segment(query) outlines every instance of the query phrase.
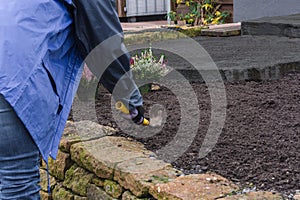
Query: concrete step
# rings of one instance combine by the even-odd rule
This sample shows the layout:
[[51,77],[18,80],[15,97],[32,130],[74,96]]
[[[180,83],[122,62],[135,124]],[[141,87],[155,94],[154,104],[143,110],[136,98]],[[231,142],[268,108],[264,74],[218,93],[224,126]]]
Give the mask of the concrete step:
[[[300,71],[300,58],[299,54],[300,48],[300,39],[274,36],[251,36],[221,37],[199,37],[194,39],[206,52],[195,50],[196,54],[171,54],[165,53],[168,63],[174,70],[168,75],[170,80],[175,78],[176,81],[176,72],[180,72],[187,80],[204,82],[202,76],[209,77],[214,77],[217,69],[220,73],[223,80],[232,82],[237,81],[244,80],[248,81],[253,80],[266,80],[279,79],[287,73]],[[169,49],[173,48],[182,49],[188,49],[189,45],[185,39],[178,39],[176,40],[166,41],[162,41],[158,43],[152,43],[153,49],[166,48],[169,46]],[[212,63],[213,61],[217,68],[213,68]],[[202,59],[210,56],[212,59]],[[198,71],[200,71],[200,76]]]
[[[272,66],[259,67],[243,68],[222,68],[220,69],[199,71],[195,69],[182,69],[176,70],[181,74],[189,81],[196,82],[205,82],[203,75],[207,80],[205,81],[220,81],[218,75],[219,73],[223,81],[233,82],[240,81],[254,81],[271,80],[275,80],[280,79],[289,73],[300,73],[300,61],[298,62],[294,62],[282,63],[276,64]],[[177,75],[173,76],[172,71],[167,77],[170,81],[177,77]]]
[[241,35],[241,23],[230,23],[228,24],[214,25],[210,25],[208,29],[202,29],[200,35],[203,36],[220,37],[238,36]]
[[253,20],[242,22],[241,29],[242,36],[243,35],[274,35],[282,37],[300,38],[300,14],[296,14],[292,15],[285,16],[271,17],[266,17],[254,20]]

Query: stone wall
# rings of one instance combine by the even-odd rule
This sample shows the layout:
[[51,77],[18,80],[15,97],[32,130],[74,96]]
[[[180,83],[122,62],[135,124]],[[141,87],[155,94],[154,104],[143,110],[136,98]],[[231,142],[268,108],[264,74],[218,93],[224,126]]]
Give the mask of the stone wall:
[[[154,153],[145,149],[143,145],[128,138],[110,136],[116,132],[108,127],[104,127],[89,121],[83,121],[78,123],[68,122],[60,145],[60,149],[56,161],[49,159],[50,184],[52,193],[51,197],[55,200],[105,200],[120,199],[124,200],[153,199],[182,199],[186,200],[197,199],[225,199],[230,200],[243,198],[244,199],[281,199],[280,195],[266,192],[251,193],[240,195],[232,195],[238,194],[241,189],[236,185],[230,181],[214,173],[187,175],[173,168],[170,164],[158,159]],[[47,191],[47,179],[46,166],[42,162],[40,171],[41,177],[41,199],[49,199]]]

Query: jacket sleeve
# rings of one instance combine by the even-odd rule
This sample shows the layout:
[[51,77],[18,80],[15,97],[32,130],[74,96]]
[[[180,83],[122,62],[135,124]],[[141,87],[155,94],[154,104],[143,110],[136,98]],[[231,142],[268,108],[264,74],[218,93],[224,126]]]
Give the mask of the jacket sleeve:
[[115,100],[122,100],[124,103],[134,107],[142,105],[142,98],[133,79],[130,69],[130,56],[123,42],[124,38],[123,31],[115,8],[113,4],[112,0],[73,0],[74,11],[75,31],[76,33],[78,46],[82,55],[85,59],[86,63],[91,70],[98,78],[103,85],[112,93]]

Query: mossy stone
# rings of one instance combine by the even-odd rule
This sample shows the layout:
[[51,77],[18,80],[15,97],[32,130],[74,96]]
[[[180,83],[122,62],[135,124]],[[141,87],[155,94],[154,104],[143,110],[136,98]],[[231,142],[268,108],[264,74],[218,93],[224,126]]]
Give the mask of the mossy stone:
[[95,176],[84,169],[79,167],[75,164],[66,172],[66,174],[65,179],[63,185],[67,188],[71,190],[77,194],[81,196],[86,196],[87,194],[87,187],[90,182],[91,184],[91,182],[93,178]]
[[61,185],[57,185],[53,191],[52,194],[52,199],[55,200],[74,200],[74,196],[71,192],[66,189]]
[[123,189],[119,184],[113,181],[109,180],[105,180],[104,183],[104,188],[105,192],[109,194],[110,195],[115,198],[119,198],[122,195]]

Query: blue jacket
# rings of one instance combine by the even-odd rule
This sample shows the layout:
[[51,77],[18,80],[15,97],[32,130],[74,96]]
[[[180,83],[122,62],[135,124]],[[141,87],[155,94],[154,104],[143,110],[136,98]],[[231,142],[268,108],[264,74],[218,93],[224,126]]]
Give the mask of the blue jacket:
[[[75,44],[75,38],[72,14],[69,7],[72,3],[71,0],[0,0],[0,92],[11,105],[28,130],[39,149],[45,161],[50,156],[55,158],[57,153],[59,142],[74,98],[81,74],[83,60]],[[119,29],[114,28],[113,24],[106,27],[102,27],[104,32],[119,34]],[[137,92],[134,100],[130,100],[133,106],[137,106],[142,104],[142,100],[139,93]],[[109,78],[104,78],[103,82],[111,91],[113,86]],[[102,17],[111,17],[104,13]],[[105,0],[103,5],[111,0]],[[116,69],[111,73],[118,73]]]

